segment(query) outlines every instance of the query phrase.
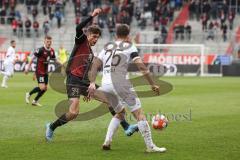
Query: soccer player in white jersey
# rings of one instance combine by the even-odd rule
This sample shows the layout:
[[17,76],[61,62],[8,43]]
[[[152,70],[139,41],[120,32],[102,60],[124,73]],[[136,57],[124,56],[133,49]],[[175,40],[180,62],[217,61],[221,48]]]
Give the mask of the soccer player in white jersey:
[[131,83],[128,79],[128,75],[127,70],[130,62],[133,62],[143,74],[145,78],[151,86],[151,88],[155,93],[159,95],[159,86],[155,84],[155,83],[150,75],[149,71],[143,63],[140,56],[138,54],[138,50],[133,44],[129,43],[129,34],[130,30],[128,25],[120,24],[117,28],[116,32],[117,36],[116,42],[107,44],[97,57],[95,57],[91,70],[89,73],[89,78],[91,82],[88,91],[90,97],[94,95],[96,89],[95,84],[96,77],[98,69],[102,67],[103,69],[102,86],[97,90],[101,90],[105,92],[108,97],[108,94],[116,95],[118,98],[118,104],[114,109],[117,115],[113,117],[108,127],[107,133],[103,147],[104,150],[110,150],[110,146],[112,141],[112,138],[118,127],[121,120],[125,114],[125,109],[121,106],[128,106],[128,107],[136,119],[137,121],[138,128],[144,139],[147,148],[146,152],[164,152],[167,150],[164,147],[160,148],[155,145],[152,140],[151,131],[148,123],[141,107],[141,103],[134,90]]
[[0,72],[4,75],[3,76],[1,87],[5,88],[9,87],[7,85],[7,81],[12,75],[13,77],[14,71],[14,65],[16,60],[15,55],[15,51],[16,43],[13,39],[10,43],[11,45],[8,49],[6,55],[6,57],[3,63],[5,70],[6,71],[2,71]]

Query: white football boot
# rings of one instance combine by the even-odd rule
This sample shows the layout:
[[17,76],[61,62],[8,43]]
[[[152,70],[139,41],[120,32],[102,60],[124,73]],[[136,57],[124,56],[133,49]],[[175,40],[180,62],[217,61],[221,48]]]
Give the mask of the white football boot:
[[162,148],[155,146],[157,145],[153,145],[152,147],[147,148],[146,152],[150,153],[157,152],[161,153],[166,152],[167,149],[163,147],[160,147]]
[[36,101],[34,100],[33,99],[32,104],[33,106],[37,106],[41,107],[42,105]]
[[28,105],[30,102],[30,94],[27,92],[25,95],[25,101]]

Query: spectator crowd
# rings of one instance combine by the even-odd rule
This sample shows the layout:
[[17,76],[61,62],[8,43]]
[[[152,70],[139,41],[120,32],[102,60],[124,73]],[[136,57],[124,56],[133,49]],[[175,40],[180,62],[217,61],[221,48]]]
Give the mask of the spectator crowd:
[[[229,1],[224,0],[218,1],[220,0],[1,0],[0,5],[0,23],[3,25],[11,25],[13,34],[19,37],[27,36],[28,37],[36,36],[37,37],[41,34],[48,35],[52,27],[61,28],[65,22],[64,20],[69,12],[66,12],[66,5],[71,4],[75,17],[74,17],[75,24],[79,24],[82,20],[88,16],[93,9],[100,6],[104,12],[93,22],[102,28],[106,28],[108,30],[111,39],[113,38],[115,31],[116,24],[121,23],[125,23],[143,30],[150,26],[155,31],[159,32],[159,36],[154,38],[154,43],[166,43],[167,36],[169,31],[169,27],[172,23],[176,12],[180,10],[185,4],[189,4],[189,14],[190,20],[200,21],[202,26],[202,31],[207,33],[206,39],[210,39],[214,40],[219,30],[221,31],[223,40],[226,41],[228,31],[234,29],[235,10],[230,7]],[[187,23],[183,24],[176,24],[174,27],[174,36],[175,40],[191,40],[192,30],[191,23]],[[26,15],[21,11],[17,9],[16,5],[22,5],[26,10]],[[53,26],[53,21],[57,23]],[[41,20],[43,16],[45,20]]]

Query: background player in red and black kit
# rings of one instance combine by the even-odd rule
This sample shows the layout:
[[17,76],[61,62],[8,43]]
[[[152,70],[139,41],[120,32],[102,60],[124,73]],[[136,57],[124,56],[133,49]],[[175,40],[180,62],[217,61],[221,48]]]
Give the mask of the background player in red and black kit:
[[47,91],[48,79],[48,65],[50,60],[56,60],[55,53],[53,48],[51,48],[52,40],[53,39],[49,36],[46,36],[44,40],[44,46],[43,46],[39,48],[33,53],[33,57],[29,63],[28,67],[26,68],[25,73],[27,74],[31,66],[32,62],[36,59],[36,68],[35,75],[37,79],[38,83],[38,87],[33,88],[29,93],[26,93],[26,95],[25,99],[27,104],[28,104],[30,100],[30,96],[35,93],[37,93],[37,95],[32,102],[32,105],[39,106],[41,106],[42,105],[38,103],[38,101],[43,94]]
[[[90,26],[88,27],[86,35],[84,34],[82,29],[96,16],[99,15],[102,9],[98,8],[93,11],[92,15],[87,18],[76,27],[76,31],[75,44],[67,65],[66,71],[67,75],[67,79],[66,84],[68,97],[71,102],[68,112],[64,114],[58,119],[55,122],[46,124],[46,133],[45,137],[48,142],[52,140],[54,130],[58,127],[63,125],[77,117],[79,113],[79,101],[80,95],[88,96],[88,87],[89,85],[88,72],[91,66],[92,61],[94,56],[90,47],[95,45],[97,41],[101,34],[101,30],[96,26]],[[127,135],[131,135],[136,129],[136,127],[132,125],[129,125],[124,119],[121,123]],[[109,102],[101,96],[97,97],[103,102]],[[111,113],[115,115],[113,109],[110,109]],[[104,94],[99,92],[99,96]]]

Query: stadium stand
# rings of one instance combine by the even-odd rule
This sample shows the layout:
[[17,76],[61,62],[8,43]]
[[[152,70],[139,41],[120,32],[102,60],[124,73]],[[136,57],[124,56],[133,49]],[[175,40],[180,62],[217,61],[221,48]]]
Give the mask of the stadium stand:
[[197,0],[150,0],[146,1],[142,0],[106,0],[102,1],[98,0],[43,0],[39,1],[35,0],[3,0],[0,7],[1,25],[1,50],[7,49],[9,39],[16,39],[17,43],[17,50],[22,51],[31,51],[41,45],[44,35],[48,34],[53,37],[53,47],[57,49],[62,43],[66,49],[70,51],[73,45],[73,38],[75,35],[75,24],[79,23],[86,16],[96,7],[102,7],[105,13],[93,22],[99,25],[103,30],[103,36],[96,47],[96,51],[99,51],[102,45],[108,41],[113,39],[114,30],[117,23],[126,23],[131,25],[132,33],[136,40],[136,43],[159,43],[163,44],[167,43],[180,44],[188,43],[195,44],[204,44],[210,53],[225,54],[237,56],[239,45],[238,41],[239,25],[239,12],[235,6],[240,5],[229,1],[217,1],[213,0],[209,1],[205,0],[201,1]]

